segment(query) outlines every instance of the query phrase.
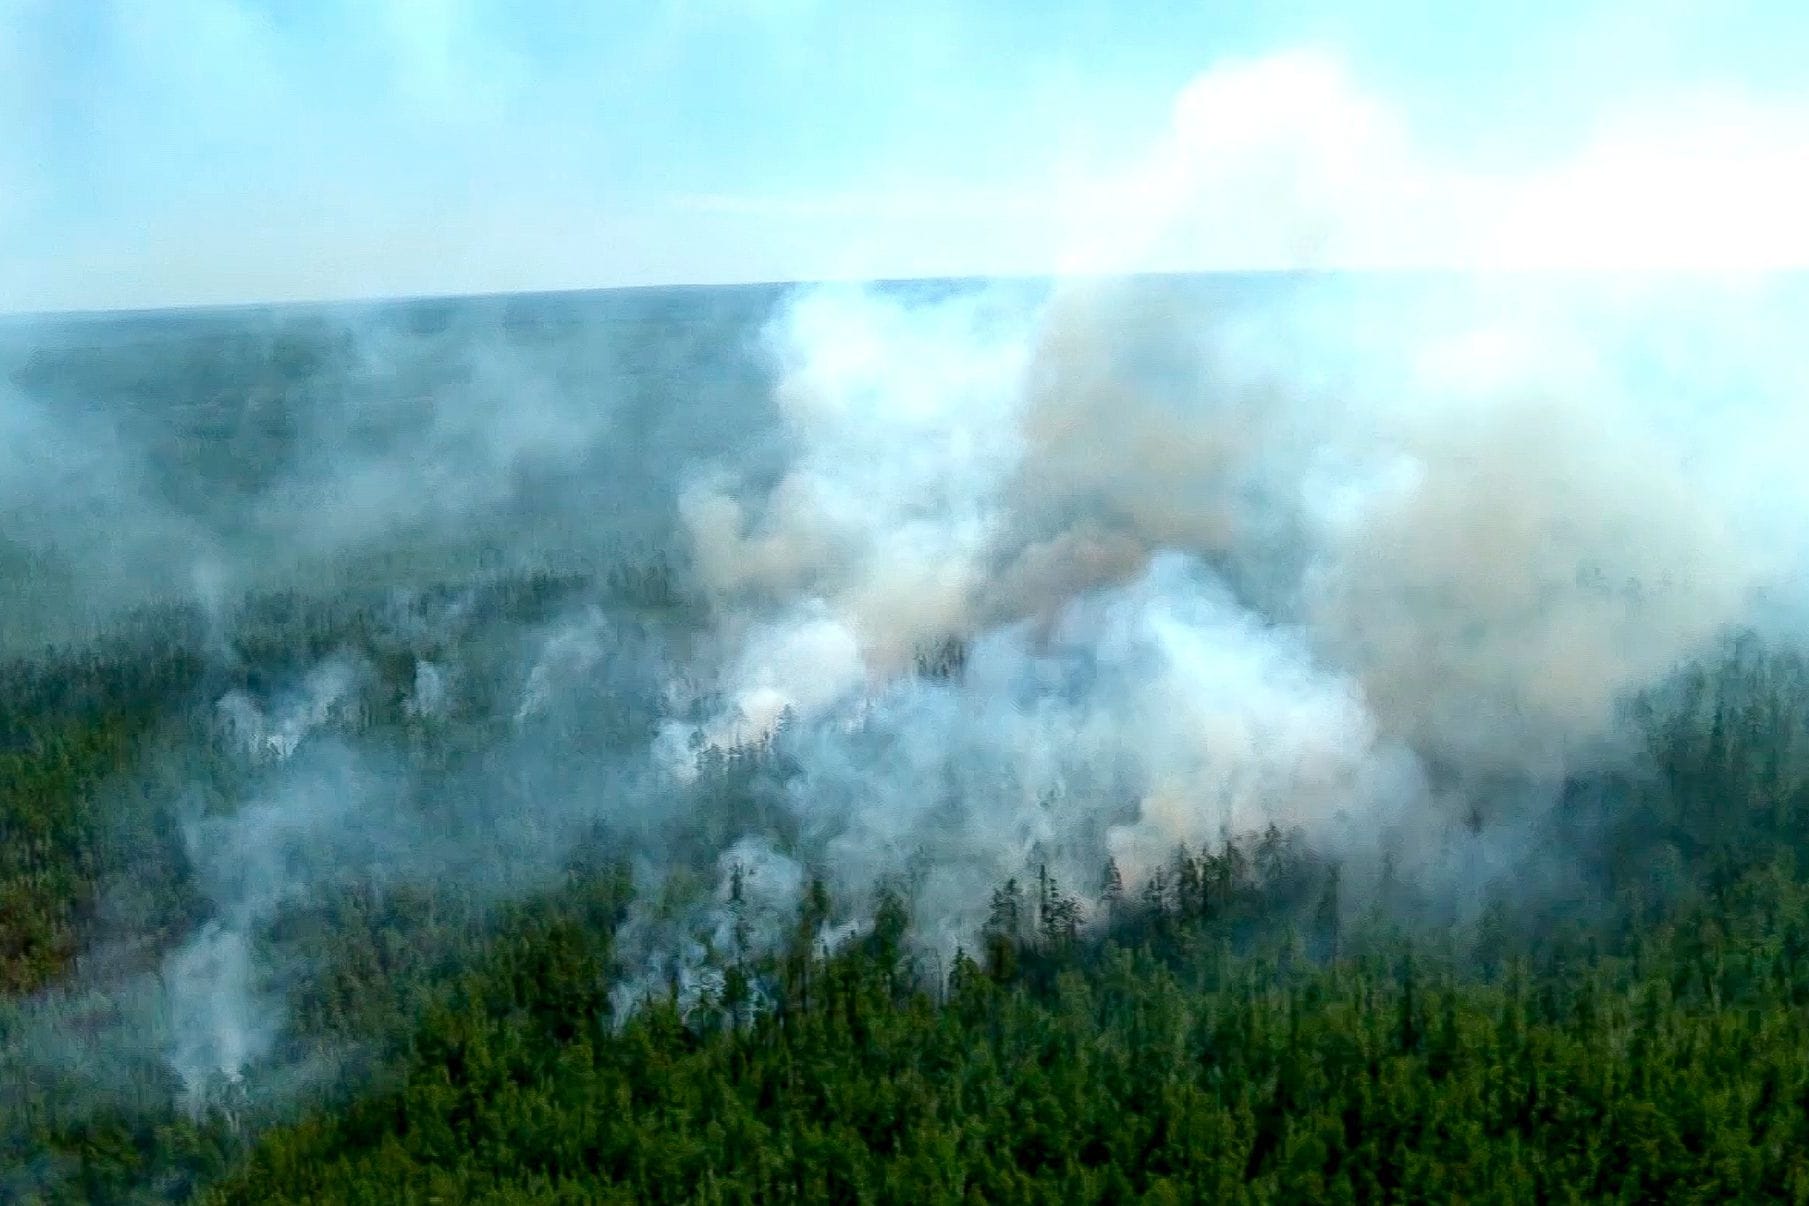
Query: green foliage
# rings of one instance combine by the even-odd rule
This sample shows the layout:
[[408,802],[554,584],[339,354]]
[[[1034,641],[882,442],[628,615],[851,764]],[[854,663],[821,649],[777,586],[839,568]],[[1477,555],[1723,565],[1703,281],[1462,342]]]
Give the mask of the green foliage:
[[[881,891],[868,933],[830,952],[818,942],[838,903],[815,881],[771,954],[746,933],[741,874],[732,875],[733,936],[717,954],[723,989],[692,1013],[656,999],[625,1019],[612,1012],[613,937],[630,897],[605,836],[540,895],[500,910],[432,885],[346,884],[284,912],[268,935],[311,971],[286,985],[287,1042],[299,1051],[344,1051],[346,1069],[272,1098],[183,1110],[166,1068],[141,1061],[98,1081],[40,1059],[0,1088],[0,1199],[31,1201],[897,1201],[1809,1200],[1809,667],[1741,644],[1724,661],[1643,702],[1636,721],[1651,743],[1645,769],[1576,782],[1528,857],[1564,856],[1562,886],[1451,918],[1386,876],[1375,900],[1285,832],[1201,836],[1140,884],[1111,863],[1079,891],[1037,866],[997,887],[976,949],[944,963],[912,950],[906,898]],[[216,696],[353,648],[378,667],[366,725],[391,728],[428,769],[483,738],[479,713],[436,735],[400,707],[412,661],[386,645],[374,603],[270,594],[241,609],[235,668],[209,664],[196,617],[152,616],[117,640],[0,665],[0,1050],[24,1041],[27,1012],[57,1007],[74,1035],[105,1028],[121,1006],[90,986],[79,960],[102,948],[131,968],[151,968],[197,921],[195,889],[166,801],[169,781],[225,796],[231,786],[203,736],[176,719]],[[780,826],[771,749],[708,757],[699,778],[698,833],[677,836],[708,858],[739,833]],[[550,574],[495,579],[471,606],[520,619],[549,615],[580,583]],[[679,605],[668,569],[617,570],[605,586],[620,607],[650,612]],[[961,649],[928,650],[921,673],[959,675]],[[100,1060],[99,1048],[71,1051],[70,1069]]]
[[1601,958],[1564,976],[1532,974],[1523,963],[1491,984],[1411,947],[1318,966],[1254,952],[1203,968],[1108,942],[1040,986],[956,966],[941,1002],[903,984],[896,945],[876,941],[815,962],[813,1000],[785,1002],[750,1025],[699,1031],[656,1002],[612,1033],[594,996],[575,1029],[563,1012],[595,992],[600,973],[580,938],[555,926],[520,940],[547,945],[527,981],[508,959],[470,976],[454,1003],[429,1013],[400,1083],[352,1106],[274,1131],[208,1201],[497,1199],[598,1201],[1493,1200],[1802,1200],[1809,1192],[1809,893],[1771,873],[1754,873],[1734,911],[1692,910],[1635,955]]

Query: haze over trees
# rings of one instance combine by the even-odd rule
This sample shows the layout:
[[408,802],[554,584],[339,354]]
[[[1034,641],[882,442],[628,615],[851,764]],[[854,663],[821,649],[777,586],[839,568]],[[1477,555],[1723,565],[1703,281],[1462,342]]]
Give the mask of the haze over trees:
[[[41,329],[7,346],[3,425],[61,458],[29,469],[0,457],[0,565],[17,597],[0,622],[0,1199],[28,1201],[901,1201],[1809,1200],[1809,677],[1775,513],[1748,510],[1765,405],[1719,415],[1598,403],[1600,378],[1453,386],[1453,360],[1397,371],[1364,358],[1286,379],[1235,337],[1257,320],[1325,338],[1324,298],[1263,284],[1148,282],[1120,294],[1042,296],[1031,286],[628,295]],[[1424,347],[1431,304],[1399,312],[1402,344]]]

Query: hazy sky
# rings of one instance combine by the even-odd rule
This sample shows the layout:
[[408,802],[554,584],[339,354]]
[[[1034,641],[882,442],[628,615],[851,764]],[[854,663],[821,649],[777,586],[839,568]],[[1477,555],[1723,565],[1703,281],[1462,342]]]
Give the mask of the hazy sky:
[[1750,266],[1809,262],[1808,6],[1790,2],[1463,5],[1406,0],[1231,4],[1166,0],[912,0],[676,0],[643,4],[537,0],[0,0],[0,311],[699,281],[912,275],[1105,267],[1214,268],[1466,263]]

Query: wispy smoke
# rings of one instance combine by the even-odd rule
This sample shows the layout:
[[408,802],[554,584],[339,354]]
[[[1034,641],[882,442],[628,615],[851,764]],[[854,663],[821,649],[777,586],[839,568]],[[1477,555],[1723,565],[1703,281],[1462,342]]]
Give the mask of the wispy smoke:
[[[1624,705],[1756,619],[1789,634],[1800,617],[1799,559],[1778,549],[1804,499],[1774,445],[1796,429],[1798,373],[1776,343],[1757,366],[1727,350],[1790,299],[1765,294],[1534,283],[1145,280],[1054,285],[798,289],[766,314],[736,380],[766,382],[761,392],[698,394],[691,411],[737,439],[652,442],[651,464],[609,487],[673,541],[671,597],[646,606],[593,580],[538,621],[500,617],[475,585],[442,598],[395,592],[354,649],[220,690],[206,701],[208,727],[236,772],[176,798],[198,899],[188,934],[161,953],[135,1022],[194,1102],[295,1069],[286,996],[312,970],[280,936],[282,919],[360,884],[453,883],[475,900],[499,900],[553,884],[573,851],[597,841],[633,866],[638,895],[619,942],[618,1017],[649,993],[720,999],[729,962],[791,944],[813,878],[833,903],[808,940],[832,944],[864,927],[884,894],[907,905],[913,941],[940,958],[975,940],[998,884],[1047,872],[1091,910],[1108,858],[1133,889],[1175,852],[1276,826],[1347,866],[1351,901],[1382,866],[1470,909],[1500,876],[1526,886],[1563,878],[1535,838],[1569,777],[1636,759]],[[333,479],[332,434],[309,435],[320,461],[291,480],[375,481],[388,460],[408,488],[434,491],[440,474],[551,457],[555,518],[575,516],[594,460],[571,463],[556,442],[506,441],[494,462],[454,426],[421,465],[404,465],[412,440],[348,434],[349,478]],[[446,540],[533,500],[501,468],[460,496],[334,511],[317,549],[394,539],[393,517]],[[649,432],[655,416],[629,407],[599,427],[556,402],[539,410],[603,449],[619,421]],[[246,572],[230,562],[214,573],[218,665],[242,669],[224,587]]]
[[[1803,426],[1795,296],[1720,282],[1445,279],[1068,279],[1052,285],[825,286],[712,299],[678,293],[589,311],[583,301],[302,317],[207,329],[241,376],[159,379],[249,457],[188,465],[143,415],[85,413],[79,372],[131,348],[24,347],[0,409],[0,554],[56,567],[36,579],[46,617],[74,598],[199,598],[214,669],[241,668],[233,599],[256,585],[332,592],[473,569],[474,549],[592,574],[552,619],[484,619],[475,592],[433,607],[400,593],[361,651],[330,655],[275,682],[223,687],[203,704],[238,777],[176,799],[198,899],[187,935],[158,954],[157,1049],[191,1097],[284,1061],[285,988],[307,970],[270,932],[283,916],[357,882],[435,881],[488,901],[543,888],[577,847],[597,839],[633,867],[639,896],[620,938],[620,1012],[646,993],[721,994],[724,958],[787,943],[813,878],[834,902],[811,941],[857,932],[883,893],[906,903],[917,943],[941,955],[976,939],[992,888],[1046,869],[1089,905],[1108,858],[1134,886],[1185,844],[1281,827],[1324,855],[1471,894],[1507,874],[1533,884],[1531,839],[1570,776],[1636,759],[1625,706],[1748,623],[1799,636],[1806,613],[1793,542],[1809,509],[1793,460]],[[1260,176],[1263,196],[1242,201],[1302,263],[1333,247],[1383,247],[1376,221],[1451,203],[1487,231],[1520,230],[1517,206],[1466,208],[1473,183],[1424,168],[1407,130],[1324,59],[1309,54],[1227,69],[1190,89],[1140,185],[1151,208],[1134,224],[1109,205],[1094,242],[1107,262],[1213,226],[1221,192]],[[653,601],[626,599],[596,575],[617,541],[662,549],[670,588]]]
[[194,1106],[212,1105],[218,1093],[272,1053],[283,1025],[282,993],[294,969],[259,956],[269,928],[287,909],[316,904],[335,887],[382,885],[405,871],[417,875],[435,865],[430,836],[408,805],[401,781],[346,744],[360,733],[371,685],[369,668],[340,657],[315,666],[295,688],[265,705],[236,690],[217,704],[226,732],[251,771],[248,797],[227,812],[195,811],[183,825],[188,857],[211,914],[194,935],[166,958],[158,980],[166,995],[167,1056]]
[[[116,323],[28,321],[0,333],[0,563],[22,586],[0,623],[0,651],[80,636],[138,606],[197,601],[221,636],[234,601],[252,592],[291,589],[362,591],[371,581],[428,580],[459,560],[489,570],[563,562],[593,569],[600,559],[670,544],[673,481],[695,455],[748,440],[767,413],[727,330],[768,303],[759,291],[681,302],[685,295],[408,305],[124,318]],[[701,430],[671,410],[669,388],[715,419]]]
[[[495,895],[540,884],[584,836],[606,831],[637,867],[640,900],[623,935],[618,1007],[675,987],[686,1001],[721,994],[724,959],[787,942],[806,884],[820,876],[837,904],[818,939],[856,930],[881,891],[909,902],[917,940],[942,956],[975,938],[993,887],[1046,869],[1088,903],[1108,858],[1133,886],[1187,845],[1279,827],[1359,870],[1389,864],[1435,892],[1481,876],[1530,876],[1531,838],[1566,778],[1633,758],[1622,708],[1793,589],[1767,539],[1779,522],[1726,467],[1760,433],[1787,429],[1789,389],[1747,387],[1738,423],[1676,400],[1713,383],[1653,378],[1638,310],[1663,298],[1542,286],[1543,310],[1516,293],[1454,285],[1278,285],[1238,298],[1214,282],[1144,281],[1062,286],[801,290],[772,313],[758,347],[771,369],[776,429],[741,452],[693,459],[668,496],[702,612],[650,626],[600,596],[535,634],[464,654],[449,632],[470,604],[394,617],[414,669],[402,713],[418,722],[457,712],[474,691],[508,719],[479,758],[436,774],[447,831],[395,830],[400,813],[357,823],[300,789],[253,796],[196,847],[200,867],[250,867],[243,880],[208,873],[220,915],[172,958],[179,984],[247,972],[200,994],[180,1060],[229,1072],[268,1053],[282,1013],[250,940],[286,897],[326,891],[342,873],[460,877]],[[362,671],[330,659],[266,702],[228,692],[216,709],[258,761],[281,764],[324,728],[358,730]],[[384,865],[337,849],[338,834],[370,826],[406,858]],[[1706,309],[1688,337],[1709,344],[1729,329],[1729,314]]]

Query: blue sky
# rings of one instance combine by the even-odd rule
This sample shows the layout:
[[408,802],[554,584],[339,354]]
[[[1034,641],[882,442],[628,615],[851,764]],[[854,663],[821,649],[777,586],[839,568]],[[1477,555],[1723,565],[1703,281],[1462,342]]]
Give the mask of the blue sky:
[[[1709,155],[1732,185],[1649,221],[1655,246],[1687,223],[1754,229],[1737,196],[1762,189],[1796,201],[1794,164],[1809,145],[1800,65],[1809,46],[1809,5],[1453,5],[1422,2],[1266,4],[1035,0],[894,5],[803,0],[698,0],[606,5],[567,0],[0,0],[0,310],[84,308],[690,281],[1044,271],[1068,266],[1261,267],[1459,260],[1476,247],[1595,246],[1580,226],[1566,245],[1545,235],[1556,215],[1625,205],[1611,178],[1633,180],[1625,195],[1666,195]],[[1790,258],[1796,251],[1752,238],[1703,257]],[[1765,221],[1788,222],[1780,200]]]

